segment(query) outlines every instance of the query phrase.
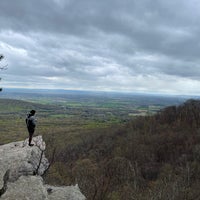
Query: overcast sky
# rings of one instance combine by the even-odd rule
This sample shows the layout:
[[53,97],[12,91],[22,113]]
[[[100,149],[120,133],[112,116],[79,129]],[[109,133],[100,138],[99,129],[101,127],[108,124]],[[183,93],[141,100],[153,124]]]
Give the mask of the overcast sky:
[[86,90],[120,91],[137,92],[179,94],[200,94],[200,0],[194,0],[13,0],[0,0],[0,53],[6,57],[1,64],[8,64],[8,69],[0,72],[0,77],[2,77],[1,86],[5,87],[36,88],[56,88]]

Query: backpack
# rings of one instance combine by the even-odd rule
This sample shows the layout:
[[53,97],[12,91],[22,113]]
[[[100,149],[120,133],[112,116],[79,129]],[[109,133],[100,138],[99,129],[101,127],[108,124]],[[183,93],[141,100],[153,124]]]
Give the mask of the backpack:
[[35,128],[35,124],[34,124],[32,119],[29,118],[33,115],[28,114],[26,120],[25,119],[27,127],[30,128]]

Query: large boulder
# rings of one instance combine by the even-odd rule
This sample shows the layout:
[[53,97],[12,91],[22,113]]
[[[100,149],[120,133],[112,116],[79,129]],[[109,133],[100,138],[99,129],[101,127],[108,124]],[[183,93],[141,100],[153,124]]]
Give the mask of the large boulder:
[[44,184],[41,176],[49,166],[49,163],[44,154],[45,148],[45,143],[42,138],[42,136],[38,136],[33,138],[34,147],[28,146],[28,140],[17,142],[15,142],[0,146],[0,199],[11,200],[21,200],[25,199],[36,200],[63,200],[85,200],[85,197],[81,193],[78,186],[73,186],[57,187]]

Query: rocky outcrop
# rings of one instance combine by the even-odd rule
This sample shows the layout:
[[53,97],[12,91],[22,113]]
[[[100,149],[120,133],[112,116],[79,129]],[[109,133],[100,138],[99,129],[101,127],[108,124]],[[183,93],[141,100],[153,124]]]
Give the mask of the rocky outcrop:
[[73,186],[57,187],[44,184],[41,176],[45,171],[49,165],[48,161],[44,155],[45,145],[44,141],[42,140],[42,136],[38,136],[33,138],[34,147],[28,146],[28,141],[15,142],[0,146],[0,199],[9,200],[26,200],[24,199],[37,200],[85,200],[85,197],[81,193],[78,186]]

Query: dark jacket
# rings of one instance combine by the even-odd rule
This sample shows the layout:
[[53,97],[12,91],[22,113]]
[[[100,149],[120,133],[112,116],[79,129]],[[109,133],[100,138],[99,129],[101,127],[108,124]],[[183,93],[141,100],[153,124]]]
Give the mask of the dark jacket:
[[35,116],[28,114],[26,119],[26,123],[28,130],[33,131],[34,131],[34,130],[36,126],[36,120]]

